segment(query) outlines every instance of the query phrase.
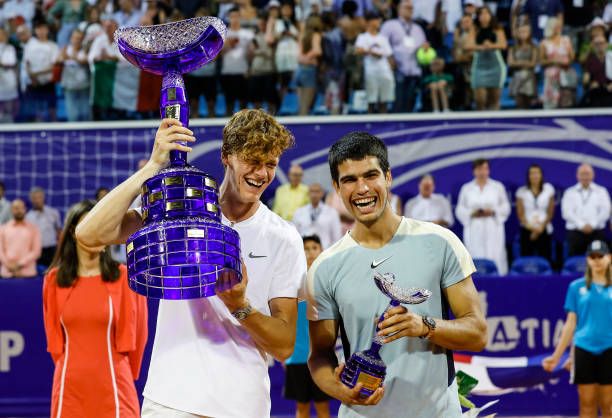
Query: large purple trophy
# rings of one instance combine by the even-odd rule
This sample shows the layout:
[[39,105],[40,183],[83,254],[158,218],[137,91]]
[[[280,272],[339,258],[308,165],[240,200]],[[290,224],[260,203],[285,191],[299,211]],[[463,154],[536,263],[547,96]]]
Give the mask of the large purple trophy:
[[[346,363],[344,368],[340,376],[340,380],[346,385],[351,388],[355,387],[359,382],[363,385],[360,391],[360,396],[364,397],[368,397],[374,393],[383,383],[386,375],[386,366],[379,353],[383,345],[383,337],[375,336],[369,349],[352,354],[350,358]],[[419,304],[428,300],[432,292],[426,289],[416,288],[403,289],[394,284],[395,276],[391,273],[387,273],[381,274],[376,271],[374,273],[374,280],[377,286],[382,293],[391,298],[391,302],[386,309],[385,312],[391,308],[402,304]],[[384,312],[377,322],[377,326],[384,318]]]
[[[169,166],[143,184],[141,194],[144,227],[127,239],[127,259],[129,286],[134,291],[150,298],[173,299],[191,299],[214,295],[217,281],[221,279],[224,286],[230,286],[242,280],[239,237],[236,231],[220,223],[217,183],[215,179],[187,163],[186,152],[171,151]],[[185,127],[189,122],[189,107],[182,75],[212,61],[223,47],[225,27],[220,20],[212,17],[202,17],[162,25],[122,28],[116,31],[115,36],[120,51],[129,62],[143,70],[163,76],[160,109],[162,117],[179,119]]]

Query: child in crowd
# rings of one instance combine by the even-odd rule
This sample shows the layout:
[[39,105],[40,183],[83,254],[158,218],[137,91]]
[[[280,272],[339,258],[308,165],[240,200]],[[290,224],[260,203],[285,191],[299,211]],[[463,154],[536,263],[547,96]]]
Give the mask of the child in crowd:
[[453,77],[449,74],[444,72],[445,66],[445,61],[441,58],[435,58],[430,65],[430,74],[424,78],[424,84],[430,93],[433,110],[437,114],[441,110],[445,112],[450,111],[449,104],[449,97],[451,93],[451,86],[453,82]]

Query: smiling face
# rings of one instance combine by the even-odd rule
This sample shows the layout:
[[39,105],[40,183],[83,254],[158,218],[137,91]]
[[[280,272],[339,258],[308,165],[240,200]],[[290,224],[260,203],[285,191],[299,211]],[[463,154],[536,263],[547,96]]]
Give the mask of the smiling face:
[[371,224],[380,218],[389,207],[387,203],[391,184],[391,172],[384,173],[376,157],[367,156],[361,160],[346,160],[338,165],[338,183],[334,182],[334,186],[341,197],[345,206],[358,222],[365,224]]
[[304,241],[304,249],[307,261],[307,267],[309,268],[318,256],[322,253],[322,249],[321,244],[311,239]]
[[485,182],[489,179],[490,171],[488,162],[484,162],[476,166],[473,170],[474,178],[479,182]]
[[610,261],[611,259],[610,254],[596,253],[591,253],[587,258],[587,264],[593,273],[598,274],[604,274],[610,267]]
[[224,164],[226,168],[226,173],[225,178],[228,183],[229,189],[231,193],[239,197],[239,200],[244,203],[254,203],[258,201],[263,193],[273,180],[275,176],[277,166],[279,161],[279,157],[270,157],[266,160],[252,159],[248,159],[234,155],[229,155],[222,158]]
[[491,22],[491,15],[488,9],[486,8],[481,8],[480,10],[479,8],[478,18],[478,22],[479,20],[480,27],[485,28],[489,26]]
[[577,180],[583,187],[588,188],[594,178],[594,171],[591,165],[585,164],[581,164],[577,170]]
[[541,186],[543,175],[541,168],[537,167],[530,167],[528,173],[529,179],[529,183],[531,186],[538,185],[536,186]]
[[24,201],[21,199],[15,199],[11,204],[11,211],[13,218],[17,221],[21,221],[25,218],[26,212],[26,207]]

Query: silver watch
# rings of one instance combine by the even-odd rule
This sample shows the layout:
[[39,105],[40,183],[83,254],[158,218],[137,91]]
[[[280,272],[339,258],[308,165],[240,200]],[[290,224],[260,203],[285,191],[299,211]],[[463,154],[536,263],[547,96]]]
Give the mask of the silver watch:
[[232,316],[238,320],[241,321],[245,319],[252,313],[253,309],[248,299],[246,301],[246,306],[240,308],[233,312],[231,312]]

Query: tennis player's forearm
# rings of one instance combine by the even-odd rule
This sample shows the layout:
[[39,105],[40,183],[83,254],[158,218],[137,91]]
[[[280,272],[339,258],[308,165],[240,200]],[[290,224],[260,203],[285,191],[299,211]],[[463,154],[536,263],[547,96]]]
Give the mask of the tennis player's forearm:
[[78,225],[76,231],[77,239],[85,245],[89,247],[119,243],[135,231],[124,231],[124,218],[131,204],[140,191],[143,182],[154,175],[160,170],[152,164],[148,164],[112,190],[98,202],[95,206]]
[[475,316],[467,316],[462,318],[451,320],[436,320],[437,324],[435,331],[432,337],[432,341],[439,346],[454,350],[482,351],[485,347],[487,342],[487,325],[483,318]]
[[337,365],[337,359],[334,352],[329,355],[321,354],[311,354],[308,360],[308,364],[311,376],[313,380],[320,389],[332,397],[337,398],[338,396],[336,393],[337,383],[334,374],[334,370]]
[[283,319],[266,315],[260,312],[254,312],[241,322],[256,343],[258,347],[271,355],[278,360],[282,362],[289,358],[293,352],[294,348],[296,332],[296,327],[295,323],[291,324]]

